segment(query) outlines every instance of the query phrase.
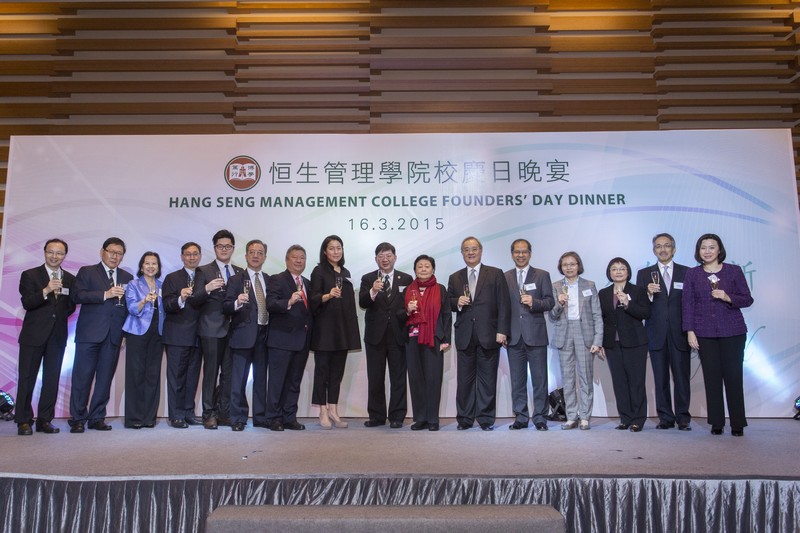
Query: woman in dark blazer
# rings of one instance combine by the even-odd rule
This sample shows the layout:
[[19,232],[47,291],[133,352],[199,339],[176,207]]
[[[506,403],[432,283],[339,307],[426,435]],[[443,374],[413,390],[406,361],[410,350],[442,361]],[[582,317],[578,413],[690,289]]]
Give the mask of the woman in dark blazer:
[[310,278],[311,284],[310,306],[314,317],[314,323],[310,347],[315,353],[315,365],[312,403],[320,407],[320,424],[323,429],[331,429],[332,423],[338,428],[345,428],[349,425],[338,416],[338,405],[341,382],[344,374],[347,352],[351,350],[360,350],[361,344],[356,308],[355,293],[350,273],[344,266],[345,261],[341,237],[330,235],[323,240],[320,250],[319,264],[313,270]]
[[603,322],[603,346],[611,374],[620,423],[615,429],[637,432],[642,431],[647,415],[647,402],[645,386],[648,340],[642,321],[650,317],[650,302],[644,289],[630,283],[631,275],[630,265],[624,258],[616,257],[609,262],[606,273],[608,280],[614,284],[599,291],[599,296]]
[[439,431],[439,412],[443,374],[443,351],[448,350],[451,340],[452,317],[446,288],[437,282],[435,275],[435,259],[427,255],[420,255],[415,259],[414,266],[416,278],[405,290],[405,300],[408,317],[406,321],[406,333],[409,337],[406,348],[408,375],[414,422],[410,429],[416,431],[426,429],[433,431]]

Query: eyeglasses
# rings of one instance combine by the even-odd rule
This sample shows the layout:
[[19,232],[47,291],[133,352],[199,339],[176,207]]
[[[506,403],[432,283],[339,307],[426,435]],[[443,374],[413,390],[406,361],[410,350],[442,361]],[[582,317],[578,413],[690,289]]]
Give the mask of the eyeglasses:
[[124,256],[124,251],[121,252],[117,251],[113,251],[106,249],[103,250],[110,256],[115,257],[120,257]]
[[182,255],[186,257],[200,257],[201,254],[196,252],[184,252]]
[[233,249],[234,247],[233,245],[227,244],[217,244],[216,246],[215,244],[215,249],[228,251]]
[[480,251],[481,249],[477,247],[473,247],[471,248],[462,248],[462,253],[476,253]]
[[563,263],[561,264],[562,268],[565,267],[577,267],[578,265],[578,263],[574,262],[570,262],[568,263]]
[[667,249],[672,249],[673,247],[673,245],[668,243],[669,244],[659,244],[654,246],[655,251],[656,250]]
[[264,256],[265,254],[265,252],[260,250],[251,250],[247,252],[247,255],[254,256]]

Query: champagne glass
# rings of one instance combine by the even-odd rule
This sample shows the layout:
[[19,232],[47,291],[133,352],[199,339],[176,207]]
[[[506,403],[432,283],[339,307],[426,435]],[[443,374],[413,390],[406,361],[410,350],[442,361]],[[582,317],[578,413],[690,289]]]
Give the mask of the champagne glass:
[[149,291],[149,294],[153,296],[154,298],[152,303],[153,307],[158,307],[157,303],[158,303],[157,297],[158,295],[158,288],[154,288]]
[[711,280],[711,287],[712,291],[718,289],[719,281],[720,280]]
[[656,271],[651,271],[651,279],[653,284],[659,284],[659,279],[658,272]]
[[[193,276],[190,276],[187,282],[187,287],[193,291],[195,281]],[[191,297],[193,296],[193,292],[192,293],[187,297]]]
[[337,289],[341,290],[343,285],[343,277],[341,276],[336,276],[335,279],[335,285]]
[[303,285],[302,281],[298,278],[298,279],[296,282],[296,291],[301,292],[303,291]]
[[[242,294],[247,295],[249,299],[249,295],[249,294],[251,286],[251,280],[249,279],[245,279],[243,283]],[[244,303],[246,304],[250,302],[249,301]]]
[[568,300],[569,294],[569,287],[566,278],[564,278],[563,282],[562,280],[561,292]]
[[218,289],[220,292],[224,290],[225,284],[225,280],[221,272],[218,269],[216,278],[222,280],[223,283],[221,287]]
[[[57,288],[53,291],[54,297],[54,299],[58,299],[58,298],[60,294],[61,296],[62,292],[61,287]],[[60,280],[62,279],[59,272],[57,272],[53,274],[53,279]]]
[[[121,295],[118,299],[117,303],[114,305],[117,307],[123,307],[122,298],[122,296]],[[125,284],[119,283],[117,283],[116,286],[125,289]]]
[[470,289],[469,284],[465,284],[463,288],[463,295],[471,301],[471,293]]
[[[418,304],[419,296],[419,292],[415,289],[411,291],[410,298],[410,302],[415,302],[413,303]],[[413,314],[414,314],[418,313],[418,309],[414,309]]]

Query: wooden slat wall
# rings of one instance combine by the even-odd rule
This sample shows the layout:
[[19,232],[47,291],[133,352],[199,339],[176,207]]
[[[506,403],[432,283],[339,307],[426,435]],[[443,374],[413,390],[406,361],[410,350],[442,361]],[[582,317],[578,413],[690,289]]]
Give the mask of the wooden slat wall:
[[800,1],[736,0],[494,0],[487,2],[460,0],[140,1],[0,2],[0,206],[3,202],[10,136],[38,134],[225,133],[257,132],[342,133],[646,130],[725,128],[791,128],[800,162]]

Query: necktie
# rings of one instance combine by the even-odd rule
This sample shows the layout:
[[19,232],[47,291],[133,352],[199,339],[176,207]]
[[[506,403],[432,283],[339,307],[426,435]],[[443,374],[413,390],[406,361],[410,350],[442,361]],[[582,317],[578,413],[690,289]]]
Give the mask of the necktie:
[[231,274],[229,269],[229,265],[226,264],[225,266],[226,282],[226,283],[230,280]]
[[667,292],[667,294],[669,294],[671,286],[671,279],[668,271],[668,267],[664,265],[663,270],[663,277]]
[[308,304],[306,295],[305,293],[303,284],[299,275],[295,277],[296,286],[299,291],[301,291],[302,297],[302,299],[306,308],[308,308]]
[[388,275],[385,275],[383,281],[383,291],[388,293],[391,289],[390,279]]
[[523,289],[524,283],[523,274],[523,270],[519,270],[518,275],[518,287],[521,293],[524,291],[524,287]]
[[471,298],[474,299],[475,297],[475,291],[477,279],[477,277],[475,269],[471,269],[469,276],[469,287]]
[[115,285],[114,280],[114,271],[113,269],[109,269],[108,272],[110,286],[112,286],[113,287]]
[[262,284],[260,280],[261,276],[260,273],[256,273],[255,276],[254,288],[258,310],[258,321],[259,325],[265,325],[268,321],[268,316],[265,296]]

